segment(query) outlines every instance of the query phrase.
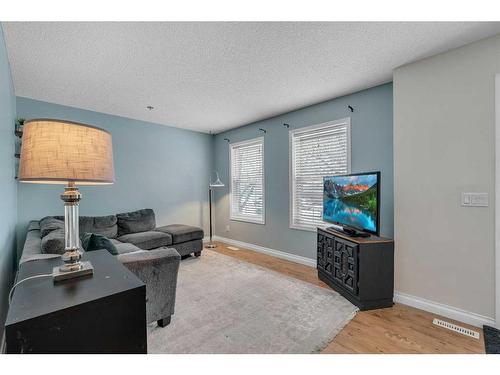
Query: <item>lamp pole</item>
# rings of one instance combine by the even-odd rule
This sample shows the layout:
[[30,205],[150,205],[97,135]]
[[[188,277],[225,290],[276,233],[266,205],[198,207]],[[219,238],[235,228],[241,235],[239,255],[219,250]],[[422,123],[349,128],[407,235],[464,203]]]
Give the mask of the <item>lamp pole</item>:
[[212,239],[213,235],[212,230],[212,188],[210,184],[208,189],[209,201],[209,239],[210,237],[209,243],[205,246],[208,248],[215,248],[218,246],[217,245],[213,243]]
[[213,243],[212,239],[213,235],[212,224],[212,188],[217,187],[223,187],[225,186],[220,179],[218,174],[216,171],[216,181],[212,183],[210,180],[208,188],[209,208],[209,230],[210,240],[208,244],[207,243],[206,248],[215,248],[218,246],[217,245]]

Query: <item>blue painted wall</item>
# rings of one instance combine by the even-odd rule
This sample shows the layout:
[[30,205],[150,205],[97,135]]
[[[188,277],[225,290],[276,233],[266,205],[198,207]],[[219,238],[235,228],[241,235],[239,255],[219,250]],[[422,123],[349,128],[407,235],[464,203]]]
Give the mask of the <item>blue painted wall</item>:
[[[69,107],[17,97],[17,115],[26,118],[45,117],[71,120],[105,128],[112,133],[115,163],[116,183],[110,186],[80,187],[84,197],[80,205],[80,215],[102,215],[147,207],[155,208],[158,224],[180,222],[207,227],[206,187],[211,169],[217,169],[227,187],[215,191],[215,234],[221,236],[315,259],[315,233],[289,228],[289,130],[281,124],[290,123],[290,130],[351,116],[352,172],[380,170],[382,174],[381,205],[381,235],[393,237],[393,200],[392,83],[379,86],[225,132],[215,136]],[[229,152],[225,137],[235,142],[262,136],[258,128],[265,128],[266,220],[265,226],[229,220],[228,166]],[[27,223],[31,220],[64,212],[59,196],[63,186],[23,184],[18,183],[18,246],[23,245]],[[352,114],[346,106],[351,105],[356,109]],[[225,231],[228,224],[231,231]]]
[[8,310],[7,296],[12,283],[14,271],[15,247],[15,228],[17,220],[17,192],[15,176],[15,146],[14,125],[16,113],[16,103],[11,75],[2,29],[0,25],[0,216],[0,336],[2,335],[5,318]]
[[[352,159],[351,168],[353,173],[357,172],[381,170],[381,234],[392,237],[393,233],[393,107],[392,84],[389,83],[305,108],[219,134],[215,137],[214,152],[214,166],[220,173],[221,178],[227,187],[217,189],[215,194],[216,202],[216,220],[215,233],[220,236],[254,244],[314,259],[315,255],[315,233],[289,228],[289,130],[343,118],[351,116]],[[260,127],[266,129],[265,140],[266,225],[253,224],[229,220],[229,145],[223,138],[229,138],[232,143],[261,136]],[[352,114],[348,109],[348,104],[356,108]],[[284,128],[283,123],[289,123],[290,129]],[[226,231],[226,225],[230,225],[230,232]]]
[[[107,186],[86,186],[80,187],[83,197],[80,206],[80,215],[103,215],[139,209],[147,207],[155,210],[157,224],[183,223],[206,227],[208,219],[207,200],[207,186],[212,163],[213,147],[213,139],[211,135],[120,117],[69,107],[18,97],[17,102],[17,116],[28,118],[49,118],[64,119],[93,125],[109,130],[112,134],[116,184]],[[63,202],[58,198],[63,189],[63,185],[43,185],[18,183],[18,229],[19,247],[24,243],[26,227],[30,219],[41,219],[44,215],[63,214]]]

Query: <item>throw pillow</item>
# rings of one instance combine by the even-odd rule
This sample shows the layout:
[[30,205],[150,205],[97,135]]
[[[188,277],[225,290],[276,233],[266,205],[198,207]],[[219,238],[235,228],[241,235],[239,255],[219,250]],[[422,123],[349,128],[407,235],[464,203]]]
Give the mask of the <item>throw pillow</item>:
[[118,236],[126,234],[134,233],[143,232],[149,231],[154,229],[156,225],[154,211],[151,209],[142,209],[137,211],[117,214]]
[[93,233],[84,233],[81,237],[82,245],[85,251],[93,251],[97,250],[106,249],[110,254],[115,255],[119,254],[113,242],[106,237],[102,235]]
[[62,255],[65,251],[65,242],[64,229],[57,229],[50,232],[42,238],[41,245],[42,253],[47,254],[57,254]]
[[43,238],[50,233],[55,230],[61,229],[64,230],[64,221],[62,220],[57,219],[51,216],[47,216],[40,220],[39,225],[40,223],[40,230],[41,238]]

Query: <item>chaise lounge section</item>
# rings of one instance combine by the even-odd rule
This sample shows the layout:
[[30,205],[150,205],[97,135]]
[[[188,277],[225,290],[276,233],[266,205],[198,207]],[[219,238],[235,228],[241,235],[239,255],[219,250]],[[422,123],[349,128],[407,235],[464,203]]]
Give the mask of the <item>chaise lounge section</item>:
[[172,242],[171,247],[175,248],[181,256],[186,256],[192,253],[197,257],[199,257],[203,248],[203,241],[204,233],[202,229],[197,227],[180,224],[172,224],[156,228],[155,231],[170,235]]
[[118,214],[116,215],[118,228],[116,240],[122,243],[127,243],[132,244],[142,249],[148,250],[163,246],[168,246],[175,249],[182,256],[193,254],[198,257],[203,249],[203,239],[204,233],[202,229],[197,227],[181,224],[172,224],[160,227],[156,227],[155,215],[153,209],[140,209],[142,210]]

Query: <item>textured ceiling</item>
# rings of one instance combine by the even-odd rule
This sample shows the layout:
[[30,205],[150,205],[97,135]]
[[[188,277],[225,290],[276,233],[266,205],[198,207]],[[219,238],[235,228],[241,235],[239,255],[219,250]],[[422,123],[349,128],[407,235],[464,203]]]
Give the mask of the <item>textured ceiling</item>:
[[[500,33],[500,23],[453,23],[397,23],[333,22],[327,23],[225,22],[203,23],[198,22],[126,23],[111,22],[95,23],[34,22],[7,23],[3,26],[15,87],[16,95],[76,107],[203,132],[219,132],[392,80],[392,71],[395,67]],[[146,110],[147,105],[155,106],[153,111]]]

